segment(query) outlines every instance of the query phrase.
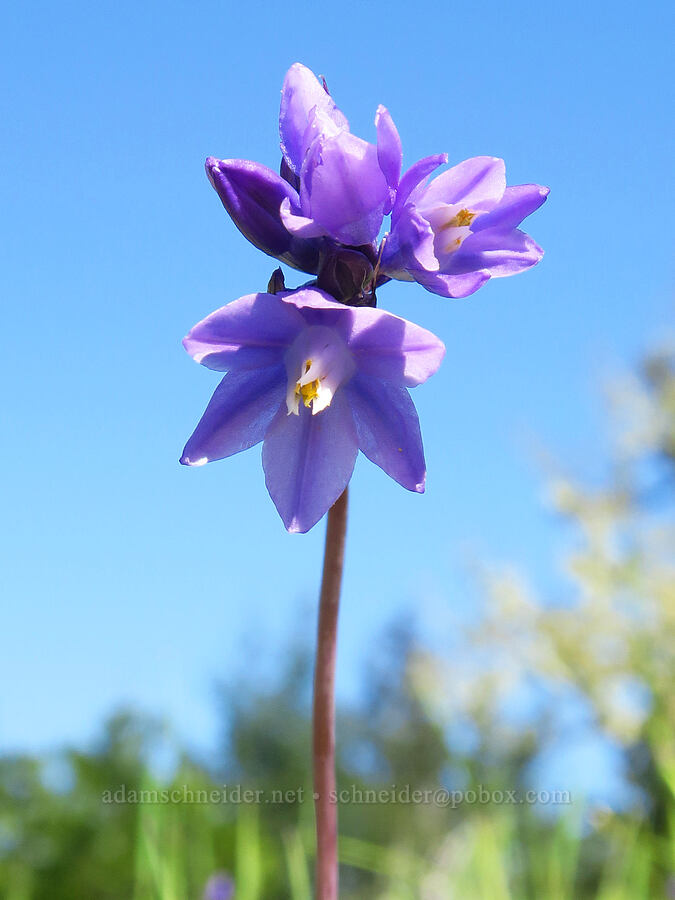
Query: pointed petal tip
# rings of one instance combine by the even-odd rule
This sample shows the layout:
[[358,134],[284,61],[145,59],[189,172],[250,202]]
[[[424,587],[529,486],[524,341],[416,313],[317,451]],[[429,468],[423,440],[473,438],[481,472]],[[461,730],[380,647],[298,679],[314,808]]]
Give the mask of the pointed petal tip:
[[185,466],[192,467],[200,467],[208,463],[208,457],[201,457],[193,460],[189,456],[184,453],[181,457],[179,461],[180,464]]
[[537,193],[541,199],[542,204],[545,201],[550,193],[550,189],[548,186],[532,184],[531,187],[535,188]]
[[182,340],[182,346],[195,362],[201,365],[204,364],[204,360],[213,352],[208,349],[205,350],[200,348],[199,342],[194,340],[192,333],[194,330],[193,328]]
[[208,354],[209,351],[195,349],[195,342],[193,336],[194,327],[181,341],[183,347],[188,354],[197,364],[202,364],[204,359]]
[[309,70],[307,66],[300,62],[296,61],[291,65],[287,71],[287,74],[293,71],[303,71],[301,70],[311,72],[312,76],[314,73]]
[[[529,248],[534,257],[536,257],[532,263],[527,268],[537,264],[541,259],[545,253],[544,249],[529,235],[525,233],[525,237],[529,244]],[[523,232],[520,233],[524,234]]]
[[281,91],[283,103],[284,92],[289,89],[289,83],[299,76],[304,77],[308,75],[316,79],[314,73],[303,64],[299,62],[294,62],[287,70],[284,76]]
[[210,156],[205,161],[205,169],[209,178],[217,175],[223,177],[240,174],[253,176],[258,175],[268,175],[270,172],[274,181],[276,174],[263,165],[249,160],[237,158],[228,158],[222,159]]
[[296,519],[298,518],[294,518],[288,523],[284,523],[286,529],[289,534],[304,534],[308,532],[314,526],[305,527]]
[[223,177],[233,170],[236,172],[243,170],[249,170],[262,167],[248,160],[236,159],[221,159],[213,157],[207,157],[205,164],[207,175],[210,179],[216,175]]
[[426,474],[424,478],[420,483],[416,484],[414,490],[417,493],[422,494],[425,492],[426,478]]
[[205,161],[205,167],[206,175],[211,183],[215,188],[214,179],[216,175],[222,175],[221,165],[226,161],[210,156]]

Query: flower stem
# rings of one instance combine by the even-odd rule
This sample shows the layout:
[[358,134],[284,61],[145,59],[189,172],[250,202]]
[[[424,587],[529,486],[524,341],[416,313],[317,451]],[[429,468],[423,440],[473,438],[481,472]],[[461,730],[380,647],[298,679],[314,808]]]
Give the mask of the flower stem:
[[337,637],[337,625],[344,556],[348,501],[348,493],[346,489],[328,512],[319,615],[316,660],[314,679],[313,738],[314,791],[317,843],[316,880],[316,900],[338,900],[337,819],[335,756],[335,672]]

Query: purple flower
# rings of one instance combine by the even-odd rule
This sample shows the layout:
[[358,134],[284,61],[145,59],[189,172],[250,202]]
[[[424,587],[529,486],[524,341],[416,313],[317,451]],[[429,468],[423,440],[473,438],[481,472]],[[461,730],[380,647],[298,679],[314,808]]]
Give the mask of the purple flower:
[[394,278],[417,281],[432,292],[448,297],[464,297],[476,291],[490,278],[516,274],[534,265],[541,259],[543,252],[533,239],[517,228],[523,219],[542,205],[548,194],[548,188],[530,184],[506,187],[504,160],[488,157],[475,157],[458,164],[427,183],[430,172],[448,159],[444,155],[419,160],[401,179],[392,213],[392,227],[383,252],[382,271]]
[[230,876],[224,872],[219,872],[210,877],[204,889],[203,900],[232,900],[234,897],[234,882]]
[[193,466],[227,457],[264,441],[262,456],[267,488],[288,531],[306,533],[341,495],[351,476],[358,449],[407,490],[423,492],[426,471],[418,418],[407,388],[422,383],[438,369],[445,351],[442,343],[433,333],[381,309],[351,307],[335,302],[319,290],[309,288],[278,295],[262,293],[245,296],[216,311],[192,328],[183,344],[196,361],[216,371],[227,371],[185,448],[180,463]]
[[246,160],[233,159],[219,160],[209,156],[205,165],[208,178],[238,229],[257,248],[297,269],[314,274],[318,271],[322,241],[293,236],[282,222],[280,212],[282,201],[288,200],[292,208],[300,211],[298,192],[285,180],[266,166]]
[[307,237],[327,236],[346,245],[356,246],[372,242],[378,235],[384,214],[390,212],[393,196],[392,191],[400,175],[401,153],[400,139],[387,110],[379,106],[376,116],[377,147],[351,134],[348,122],[313,74],[303,65],[296,63],[288,71],[283,85],[280,115],[281,146],[287,166],[299,179],[300,211],[294,211],[291,198],[284,199],[281,206],[281,218],[292,233]]
[[338,242],[350,246],[369,245],[377,238],[383,218],[392,208],[401,165],[401,144],[391,117],[384,107],[379,107],[376,115],[377,147],[350,133],[348,122],[317,78],[303,65],[296,63],[288,71],[283,84],[280,114],[280,134],[283,157],[282,176],[261,164],[245,160],[208,158],[206,162],[207,175],[237,227],[256,247],[296,268],[315,274],[319,269],[319,253],[326,243]]

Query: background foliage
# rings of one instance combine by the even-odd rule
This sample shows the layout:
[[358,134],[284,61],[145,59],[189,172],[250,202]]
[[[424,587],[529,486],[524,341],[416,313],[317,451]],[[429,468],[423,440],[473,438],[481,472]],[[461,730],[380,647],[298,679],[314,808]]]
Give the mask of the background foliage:
[[[475,602],[448,653],[435,653],[419,639],[413,622],[398,622],[372,652],[362,705],[339,712],[339,782],[341,787],[479,790],[571,789],[571,804],[460,803],[454,808],[402,803],[353,803],[341,807],[342,896],[394,900],[592,898],[614,900],[661,897],[671,890],[674,773],[672,676],[675,614],[675,567],[672,517],[675,470],[675,354],[665,351],[649,357],[639,371],[612,388],[614,451],[604,482],[588,488],[564,475],[548,461],[548,492],[555,511],[570,525],[564,557],[568,578],[559,597],[539,597],[522,572],[482,565],[474,568]],[[202,897],[208,877],[221,870],[233,874],[237,900],[310,897],[313,835],[309,747],[309,654],[303,646],[288,648],[286,671],[272,690],[261,691],[254,678],[243,678],[236,691],[221,691],[222,750],[217,759],[201,760],[175,748],[166,727],[122,711],[106,722],[97,746],[41,758],[8,755],[0,759],[0,895],[7,900],[181,900]],[[266,792],[305,789],[304,803],[105,803],[105,791],[213,790],[226,785]],[[573,749],[581,740],[603,748],[609,766],[590,765],[587,779],[575,780]],[[169,776],[158,762],[157,750],[171,746],[177,758]]]

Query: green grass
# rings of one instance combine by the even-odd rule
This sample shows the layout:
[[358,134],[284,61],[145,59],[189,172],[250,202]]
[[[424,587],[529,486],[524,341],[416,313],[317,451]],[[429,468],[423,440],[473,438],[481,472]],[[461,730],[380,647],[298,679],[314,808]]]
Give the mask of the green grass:
[[[525,826],[510,809],[493,808],[469,818],[448,834],[439,836],[438,845],[425,856],[414,853],[403,843],[389,848],[344,835],[340,841],[340,859],[347,885],[354,880],[349,871],[367,874],[370,886],[342,896],[378,900],[542,900],[651,900],[658,895],[652,883],[655,861],[665,848],[657,849],[657,841],[635,823],[610,818],[596,834],[583,825],[580,809],[554,823],[530,821]],[[188,884],[204,883],[211,872],[223,868],[214,835],[207,826],[187,843],[185,829],[181,824],[182,806],[151,805],[139,807],[135,873],[136,885],[133,900],[200,900]],[[235,844],[232,864],[229,868],[236,884],[236,900],[267,900],[271,877],[275,895],[301,900],[312,899],[313,835],[306,825],[271,835],[262,830],[256,806],[241,807],[234,825]],[[586,843],[599,844],[602,861],[595,884],[584,883],[583,856]],[[29,900],[30,895],[18,888],[6,900]],[[281,854],[283,869],[270,862]]]

